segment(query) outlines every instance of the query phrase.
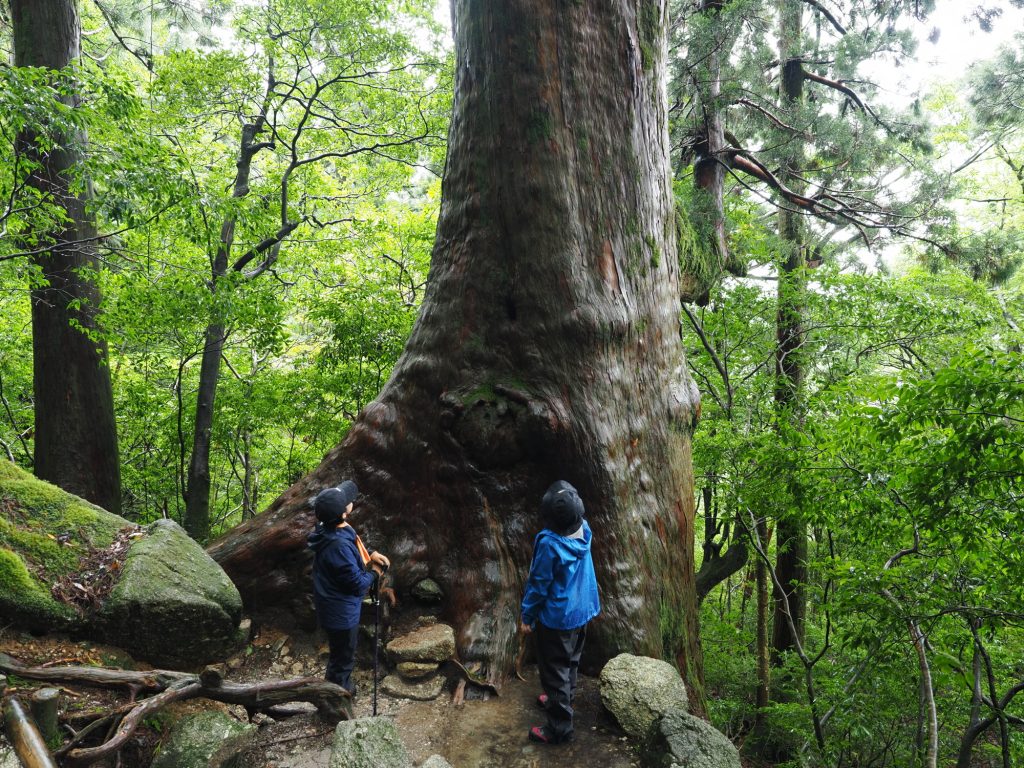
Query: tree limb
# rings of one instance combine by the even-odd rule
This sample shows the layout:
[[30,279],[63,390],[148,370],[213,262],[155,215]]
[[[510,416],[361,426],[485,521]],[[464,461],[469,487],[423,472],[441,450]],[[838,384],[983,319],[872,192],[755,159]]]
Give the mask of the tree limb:
[[805,4],[817,9],[841,35],[847,34],[847,30],[829,10],[816,0],[800,0]]

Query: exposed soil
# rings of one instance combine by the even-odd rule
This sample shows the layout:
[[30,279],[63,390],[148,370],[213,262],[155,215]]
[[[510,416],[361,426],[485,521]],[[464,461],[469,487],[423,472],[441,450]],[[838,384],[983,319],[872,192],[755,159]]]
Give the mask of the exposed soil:
[[[543,722],[543,715],[534,702],[540,689],[535,666],[523,669],[528,683],[513,679],[504,684],[498,696],[468,685],[464,704],[452,704],[452,694],[461,675],[446,664],[447,685],[438,699],[427,702],[393,699],[382,692],[378,693],[378,715],[392,717],[416,766],[435,753],[443,756],[456,768],[495,766],[518,768],[583,766],[629,768],[638,764],[620,732],[602,708],[596,679],[582,676],[577,697],[577,737],[574,743],[556,746],[536,745],[526,740],[529,727]],[[299,714],[287,717],[254,716],[259,729],[254,747],[243,756],[240,768],[328,768],[334,728],[320,719],[310,705],[295,704]],[[244,651],[228,661],[227,679],[250,682],[260,679],[324,675],[326,645],[320,636],[263,627]],[[115,648],[53,637],[38,638],[0,630],[0,649],[29,664],[97,664],[145,669]],[[245,721],[244,709],[196,699],[169,710],[140,729],[122,761],[122,766],[145,768],[169,723],[185,712],[203,708],[220,708]],[[78,713],[110,709],[120,703],[121,693],[76,687],[65,691],[69,711]],[[372,645],[367,641],[355,675],[359,690],[354,706],[356,717],[372,716]],[[35,683],[14,679],[12,685],[26,693]]]

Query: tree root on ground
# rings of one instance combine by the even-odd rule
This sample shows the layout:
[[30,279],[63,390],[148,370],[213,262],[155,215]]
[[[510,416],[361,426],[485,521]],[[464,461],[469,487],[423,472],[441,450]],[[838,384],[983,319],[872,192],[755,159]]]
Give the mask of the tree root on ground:
[[[64,765],[85,766],[111,755],[123,746],[145,717],[171,702],[200,697],[244,707],[249,716],[287,702],[304,701],[314,704],[323,719],[334,722],[351,717],[351,698],[347,690],[318,678],[301,678],[244,684],[225,681],[221,669],[208,666],[200,675],[166,670],[136,671],[75,666],[53,667],[33,667],[23,664],[7,654],[0,653],[0,672],[15,675],[21,678],[108,688],[124,688],[130,693],[132,703],[100,715],[98,721],[116,720],[123,715],[119,724],[100,745],[93,747],[77,747],[87,734],[81,731],[73,735],[69,743],[56,752],[64,757]],[[154,694],[137,702],[135,698],[139,693]]]

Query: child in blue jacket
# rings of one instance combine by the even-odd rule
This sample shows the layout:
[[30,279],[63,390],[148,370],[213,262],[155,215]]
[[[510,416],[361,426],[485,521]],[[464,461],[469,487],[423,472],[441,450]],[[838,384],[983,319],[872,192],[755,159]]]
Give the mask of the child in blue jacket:
[[597,583],[591,555],[592,532],[584,517],[584,506],[575,488],[565,481],[558,481],[549,487],[541,502],[541,515],[544,528],[535,538],[533,559],[521,607],[521,632],[535,634],[539,673],[543,692],[537,701],[547,711],[547,723],[530,729],[529,740],[547,744],[569,742],[574,736],[573,705],[579,664],[585,640],[586,624],[600,612]]
[[318,523],[307,539],[308,546],[314,553],[313,578],[313,595],[318,621],[327,634],[330,652],[325,676],[328,681],[338,684],[354,695],[356,691],[351,676],[354,666],[362,599],[374,582],[390,564],[387,558],[378,552],[368,553],[355,531],[347,522],[359,491],[353,481],[346,480],[340,486],[323,490],[314,498],[313,507]]

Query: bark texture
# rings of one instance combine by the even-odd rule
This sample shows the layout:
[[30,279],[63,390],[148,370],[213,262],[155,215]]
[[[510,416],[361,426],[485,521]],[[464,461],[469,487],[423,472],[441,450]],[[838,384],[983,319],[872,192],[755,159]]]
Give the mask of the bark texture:
[[521,586],[528,571],[540,497],[549,483],[562,477],[579,488],[595,533],[594,556],[604,609],[588,636],[588,658],[596,663],[620,651],[675,657],[700,705],[701,679],[693,569],[693,500],[690,437],[700,397],[688,374],[679,337],[679,279],[664,97],[664,3],[645,0],[571,2],[455,0],[453,8],[457,68],[454,107],[442,207],[428,286],[419,320],[391,379],[344,440],[315,471],[289,489],[266,512],[217,541],[210,548],[250,604],[298,600],[305,534],[312,522],[306,501],[321,488],[351,475],[365,494],[352,519],[369,544],[388,552],[399,591],[429,575],[445,589],[444,617],[455,625],[461,658],[484,660],[493,679],[513,672]]
[[[105,342],[89,336],[95,330],[100,295],[90,275],[98,266],[95,250],[96,230],[88,209],[89,188],[71,179],[87,138],[82,134],[60,134],[50,137],[56,147],[42,152],[32,131],[23,131],[17,138],[18,153],[35,167],[28,182],[42,193],[44,200],[63,208],[65,220],[58,230],[44,234],[42,242],[52,242],[52,247],[33,257],[43,279],[31,289],[35,412],[34,469],[37,476],[116,513],[120,511],[120,477],[112,392]],[[80,56],[80,26],[75,0],[10,0],[16,66],[62,70]]]

